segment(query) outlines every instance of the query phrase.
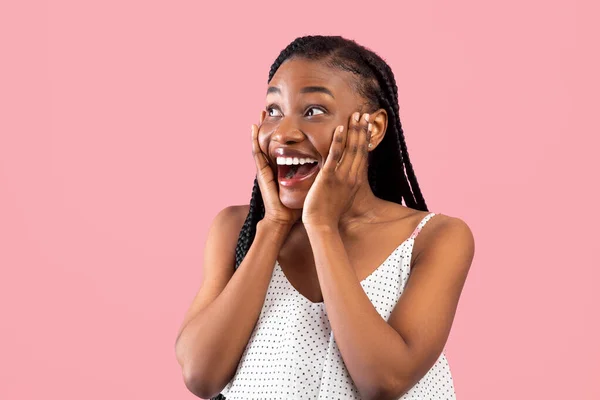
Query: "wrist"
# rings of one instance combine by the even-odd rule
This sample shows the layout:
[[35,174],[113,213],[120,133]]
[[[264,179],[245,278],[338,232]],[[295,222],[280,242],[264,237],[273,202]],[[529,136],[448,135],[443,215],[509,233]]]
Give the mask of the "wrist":
[[334,233],[339,231],[338,223],[322,221],[318,223],[307,222],[303,224],[307,233]]
[[292,223],[287,223],[274,221],[266,219],[263,219],[257,222],[257,231],[260,230],[272,233],[276,235],[287,236],[291,229],[293,225]]

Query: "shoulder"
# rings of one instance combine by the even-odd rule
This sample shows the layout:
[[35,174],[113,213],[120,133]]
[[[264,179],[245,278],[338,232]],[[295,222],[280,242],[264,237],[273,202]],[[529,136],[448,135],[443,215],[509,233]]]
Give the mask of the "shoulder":
[[437,240],[446,240],[452,238],[453,242],[457,242],[467,246],[474,245],[474,236],[470,227],[464,220],[458,217],[454,217],[443,214],[436,214],[433,219],[437,218],[438,222],[435,230],[435,234],[431,235]]
[[[415,256],[413,260],[414,265],[418,263],[420,258],[430,258],[430,253],[437,253],[438,257],[457,257],[463,259],[462,265],[469,266],[474,255],[475,243],[473,232],[467,223],[462,219],[458,217],[454,217],[439,213],[435,213],[423,227],[415,243]],[[422,212],[421,218],[425,217],[431,212]]]
[[218,218],[227,219],[234,219],[239,221],[240,219],[244,220],[248,214],[250,206],[247,203],[242,205],[230,205],[222,209],[217,215]]
[[224,208],[216,214],[210,226],[208,234],[207,245],[210,248],[217,248],[220,252],[230,248],[232,254],[236,246],[239,235],[244,223],[249,210],[249,205],[232,205]]
[[249,205],[231,205],[224,208],[220,211],[217,214],[213,219],[212,226],[218,228],[234,228],[241,229],[242,226],[248,214],[249,210]]

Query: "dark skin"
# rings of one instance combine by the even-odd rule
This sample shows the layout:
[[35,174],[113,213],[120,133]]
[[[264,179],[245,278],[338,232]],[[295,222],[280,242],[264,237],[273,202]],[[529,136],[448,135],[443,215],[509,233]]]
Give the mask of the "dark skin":
[[[228,207],[214,221],[206,244],[203,285],[182,323],[177,353],[189,389],[202,397],[214,396],[231,378],[258,318],[276,259],[290,282],[309,302],[325,302],[333,333],[349,373],[364,399],[396,399],[407,391],[432,367],[445,346],[459,300],[474,254],[474,239],[468,226],[460,219],[438,214],[430,220],[414,242],[410,277],[389,319],[382,319],[360,285],[412,232],[427,213],[382,200],[374,195],[367,181],[367,153],[379,145],[387,130],[388,118],[386,110],[365,110],[366,99],[360,97],[353,88],[355,77],[350,73],[331,69],[323,63],[292,58],[282,64],[270,82],[266,110],[262,112],[259,124],[252,126],[253,152],[257,168],[257,176],[265,205],[265,217],[258,223],[256,237],[246,257],[235,274],[232,267],[237,236],[248,212],[248,205]],[[313,155],[318,159],[319,173],[293,188],[278,185],[276,164],[272,149],[279,146],[288,146]]]
[[[262,112],[258,140],[261,152],[265,154],[273,174],[262,180],[266,181],[277,178],[276,158],[269,156],[271,147],[287,143],[292,147],[320,153],[319,167],[323,165],[329,153],[335,129],[340,125],[351,126],[353,113],[361,112],[360,130],[369,125],[364,118],[366,100],[353,90],[352,81],[355,77],[348,72],[332,70],[321,63],[297,59],[283,63],[271,80],[269,87],[279,89],[266,94],[266,110]],[[367,181],[367,163],[359,172],[363,179],[350,206],[345,210],[339,221],[339,228],[350,258],[356,261],[356,273],[361,281],[373,272],[400,243],[399,239],[408,237],[416,225],[427,213],[382,200],[374,195]],[[312,302],[323,302],[311,247],[304,223],[294,224],[287,240],[281,250],[278,259],[281,267],[291,284],[302,294]],[[265,216],[283,224],[297,222],[301,214],[292,212],[302,210],[307,195],[314,182],[315,178],[304,181],[300,188],[275,187],[276,182],[261,189],[267,210],[275,210],[284,215]],[[370,141],[372,148],[365,147],[366,152],[371,151],[382,141],[387,127],[387,113],[383,108],[369,114],[371,126]],[[301,93],[301,89],[306,87],[325,87],[333,96],[323,92]],[[257,167],[260,173],[261,164],[259,159]],[[419,251],[415,242],[415,255]],[[280,195],[274,194],[277,189]]]

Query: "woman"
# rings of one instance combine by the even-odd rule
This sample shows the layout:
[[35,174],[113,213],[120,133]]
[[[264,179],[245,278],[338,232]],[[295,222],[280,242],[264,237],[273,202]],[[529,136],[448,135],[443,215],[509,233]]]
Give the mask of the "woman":
[[206,242],[203,283],[179,331],[176,350],[188,389],[202,398],[343,399],[455,399],[455,394],[449,366],[443,351],[474,253],[474,241],[470,228],[460,219],[428,211],[408,156],[398,111],[397,88],[392,70],[379,56],[354,42],[340,37],[310,36],[296,39],[282,51],[270,70],[265,110],[261,114],[258,125],[252,125],[252,143],[257,172],[250,205],[227,207],[215,217]]

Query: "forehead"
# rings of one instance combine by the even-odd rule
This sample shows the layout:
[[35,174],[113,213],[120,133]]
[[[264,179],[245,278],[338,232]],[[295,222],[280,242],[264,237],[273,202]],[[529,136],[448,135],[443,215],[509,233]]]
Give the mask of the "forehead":
[[354,78],[349,72],[330,67],[321,61],[315,61],[298,58],[294,58],[284,62],[278,69],[270,82],[269,86],[276,86],[285,91],[295,92],[303,87],[310,86],[322,86],[327,88],[334,93],[349,94],[345,92],[354,92],[351,84]]

